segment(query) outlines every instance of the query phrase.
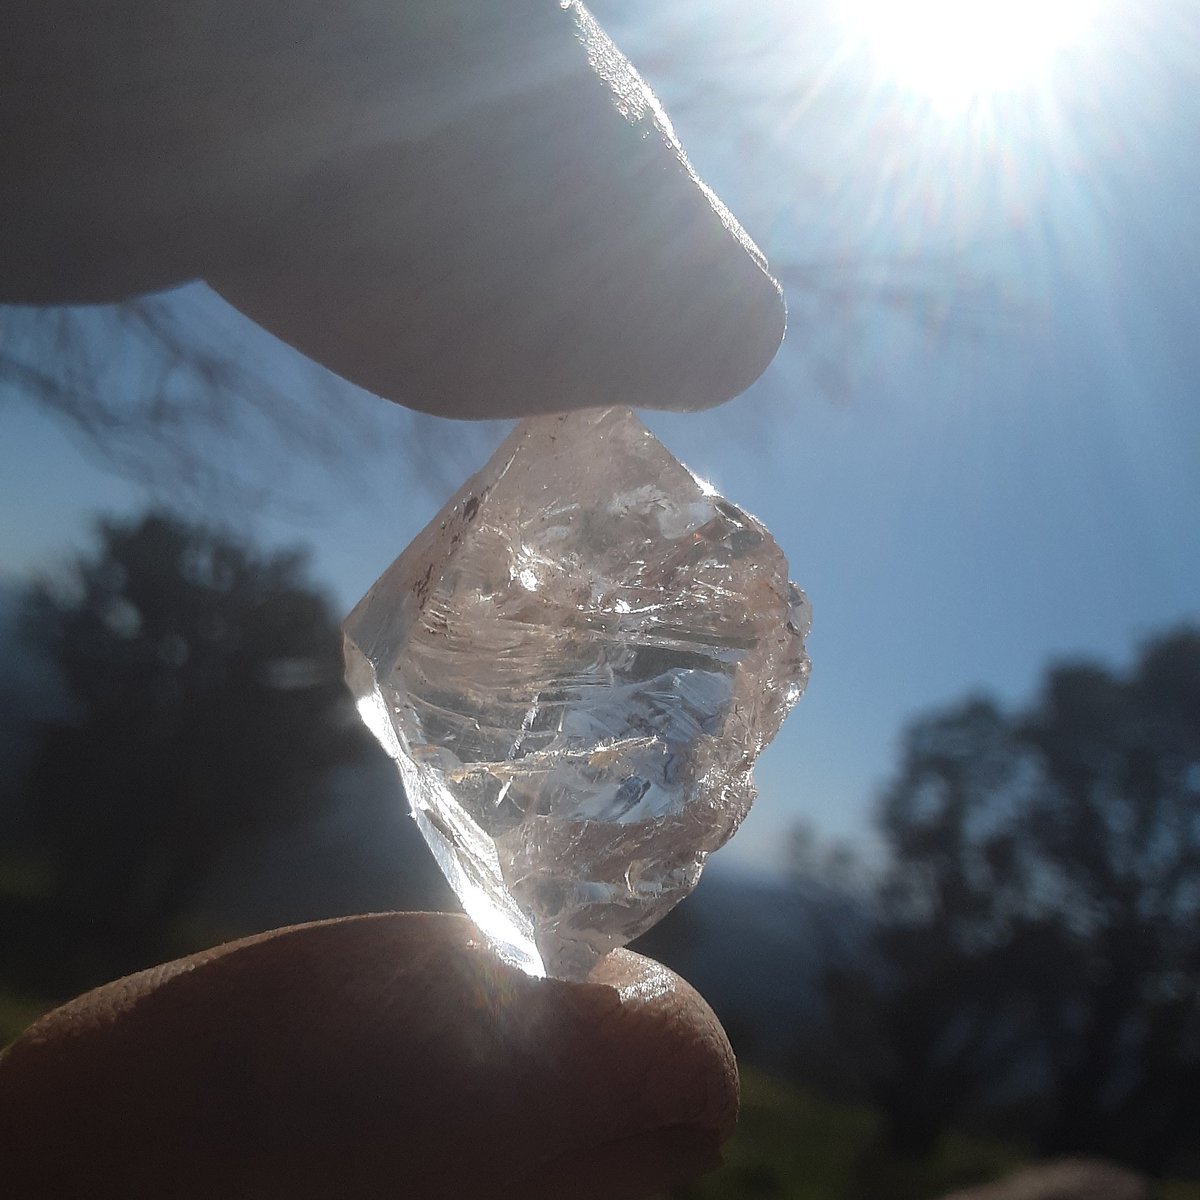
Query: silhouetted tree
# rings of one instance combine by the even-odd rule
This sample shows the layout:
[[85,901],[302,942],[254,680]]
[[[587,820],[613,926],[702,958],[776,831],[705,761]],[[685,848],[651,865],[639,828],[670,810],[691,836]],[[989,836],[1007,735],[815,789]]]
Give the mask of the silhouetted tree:
[[967,1106],[998,1105],[1039,1091],[1041,1117],[1035,1130],[1045,1150],[1104,1153],[1152,1170],[1161,1169],[1194,1138],[1195,1101],[1200,1092],[1200,695],[1200,631],[1185,630],[1151,643],[1127,678],[1087,664],[1052,669],[1039,700],[1028,712],[1007,714],[983,699],[916,722],[907,733],[902,771],[884,797],[880,821],[895,862],[883,896],[889,916],[878,940],[882,966],[876,978],[847,974],[831,981],[845,1012],[871,1012],[875,1095],[890,1115],[897,1142],[913,1151],[923,1150],[947,1121]]
[[230,847],[311,814],[326,796],[325,780],[332,767],[362,757],[368,745],[343,685],[338,627],[324,599],[307,584],[299,554],[260,554],[218,533],[152,514],[132,523],[103,522],[98,553],[80,559],[66,578],[35,590],[28,609],[29,630],[67,686],[69,716],[47,727],[32,770],[23,825],[29,850],[53,878],[52,901],[42,918],[64,976],[50,986],[75,987],[154,960],[170,922],[183,912],[214,862]]
[[451,423],[374,399],[265,335],[200,284],[169,293],[138,298],[114,305],[42,308],[0,305],[0,406],[29,402],[57,422],[96,464],[141,485],[173,508],[203,513],[218,511],[234,520],[271,502],[286,513],[304,505],[288,487],[296,467],[319,467],[361,496],[365,485],[361,464],[386,446],[407,482],[440,498],[456,485],[498,435],[496,424]]

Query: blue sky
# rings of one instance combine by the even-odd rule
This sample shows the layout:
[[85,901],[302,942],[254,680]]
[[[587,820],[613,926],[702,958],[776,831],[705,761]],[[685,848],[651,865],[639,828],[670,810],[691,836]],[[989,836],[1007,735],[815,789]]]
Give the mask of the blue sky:
[[[716,0],[681,8],[596,5],[660,91],[698,168],[793,279],[858,280],[853,303],[793,287],[789,338],[774,365],[746,396],[706,415],[647,417],[670,449],[772,528],[814,605],[811,688],[758,769],[762,799],[722,860],[763,871],[780,865],[784,835],[798,820],[869,847],[869,809],[894,763],[897,734],[911,715],[983,689],[1013,703],[1029,696],[1048,660],[1083,655],[1123,664],[1144,636],[1200,615],[1200,111],[1200,37],[1183,4],[1104,5],[1106,24],[1059,71],[1018,92],[945,109],[881,68],[830,15],[793,27],[784,3],[763,4],[749,17]],[[366,456],[350,482],[298,461],[282,490],[308,506],[302,521],[265,513],[248,520],[251,532],[269,541],[311,544],[315,574],[347,609],[438,507],[437,489],[411,480],[401,443],[426,424],[392,420],[396,450]],[[84,542],[91,512],[136,509],[145,494],[95,468],[56,427],[26,404],[0,404],[0,579],[18,580]],[[304,379],[287,351],[265,336],[246,335],[246,348],[269,368]],[[449,475],[463,474],[486,453],[486,439],[467,433]],[[908,311],[872,300],[883,288],[914,299]],[[265,442],[239,451],[250,465],[280,453]],[[379,402],[348,394],[351,408]]]

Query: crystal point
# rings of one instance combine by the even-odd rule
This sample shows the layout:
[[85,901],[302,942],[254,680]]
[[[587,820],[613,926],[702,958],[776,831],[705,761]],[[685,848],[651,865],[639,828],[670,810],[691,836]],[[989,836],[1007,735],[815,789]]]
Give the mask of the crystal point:
[[807,680],[808,601],[788,578],[785,557],[764,527],[678,463],[629,410],[611,409],[525,419],[378,581],[345,621],[348,679],[364,719],[396,762],[417,824],[466,910],[504,958],[534,974],[581,979],[600,956],[647,930],[695,886],[705,859],[734,833],[753,800],[752,762],[777,731]]

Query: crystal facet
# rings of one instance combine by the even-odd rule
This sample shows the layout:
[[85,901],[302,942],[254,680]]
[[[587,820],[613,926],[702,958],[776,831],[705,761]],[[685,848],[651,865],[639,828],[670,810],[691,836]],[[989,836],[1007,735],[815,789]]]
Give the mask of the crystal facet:
[[677,462],[630,411],[614,409],[526,419],[376,583],[345,622],[348,679],[364,719],[397,763],[417,823],[465,909],[505,959],[533,973],[581,979],[600,956],[645,931],[694,888],[706,857],[732,835],[751,805],[753,759],[776,732],[807,681],[808,601],[788,578],[785,557],[766,529]]

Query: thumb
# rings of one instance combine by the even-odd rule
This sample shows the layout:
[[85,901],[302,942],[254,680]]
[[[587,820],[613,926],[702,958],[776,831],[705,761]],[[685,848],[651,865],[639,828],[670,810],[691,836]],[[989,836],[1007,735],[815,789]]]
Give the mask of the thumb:
[[737,1078],[731,1052],[715,1017],[693,990],[665,969],[628,951],[608,956],[584,985],[532,979],[498,962],[461,916],[391,913],[294,927],[217,948],[99,988],[41,1019],[0,1057],[0,1159],[8,1197],[276,1197],[411,1197],[423,1200],[481,1194],[502,1197],[637,1197],[713,1167],[737,1114]]

